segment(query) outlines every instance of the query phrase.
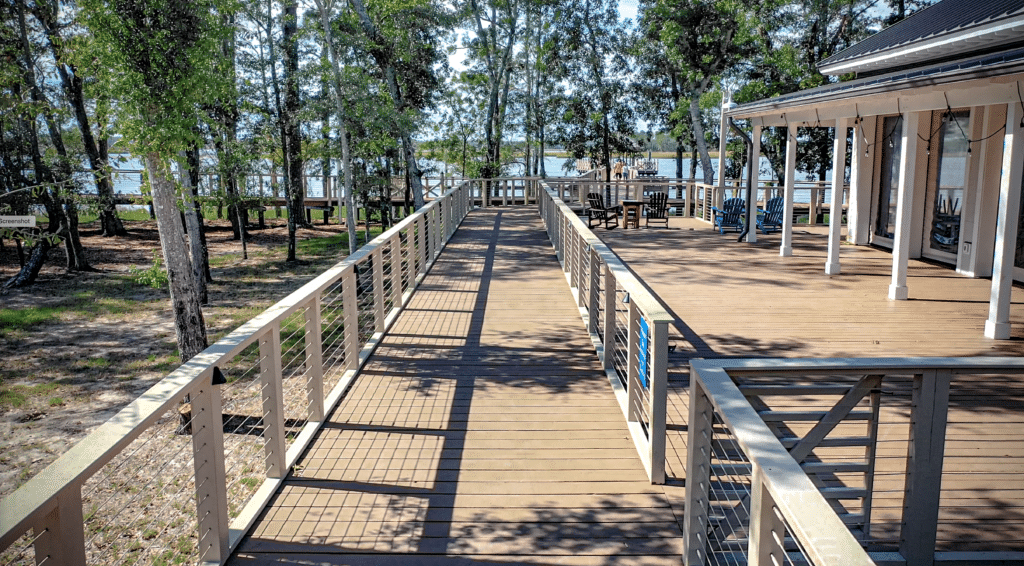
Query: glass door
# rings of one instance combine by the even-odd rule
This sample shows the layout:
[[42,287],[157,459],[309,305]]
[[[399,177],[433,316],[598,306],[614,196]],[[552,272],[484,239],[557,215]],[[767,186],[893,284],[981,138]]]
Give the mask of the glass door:
[[898,184],[902,143],[902,116],[897,116],[884,117],[881,142],[881,161],[880,176],[877,195],[876,214],[872,242],[892,247],[894,238],[898,196]]
[[959,250],[962,208],[969,158],[969,144],[966,132],[970,132],[969,125],[970,116],[969,111],[957,111],[946,115],[943,120],[937,142],[939,146],[931,148],[938,151],[938,165],[928,174],[935,179],[928,186],[928,201],[929,205],[926,209],[925,230],[926,242],[922,251],[924,256],[943,261],[947,261],[955,264]]

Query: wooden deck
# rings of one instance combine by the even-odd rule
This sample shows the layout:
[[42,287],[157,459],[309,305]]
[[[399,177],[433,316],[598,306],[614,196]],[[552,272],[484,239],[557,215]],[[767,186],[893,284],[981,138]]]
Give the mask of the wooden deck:
[[650,486],[535,208],[478,209],[467,218],[357,380],[283,487],[241,544],[231,564],[574,564],[679,564],[682,548],[679,521],[680,486]]
[[[759,234],[757,244],[737,243],[735,234],[722,235],[695,219],[671,218],[670,229],[595,230],[677,317],[669,343],[677,347],[669,356],[668,441],[668,472],[673,483],[685,479],[685,424],[688,417],[688,360],[693,357],[826,357],[1019,356],[1024,354],[1024,302],[1016,288],[1011,315],[1013,339],[1000,341],[983,338],[991,281],[958,276],[950,267],[931,262],[911,260],[908,273],[909,301],[888,301],[892,256],[885,250],[844,244],[841,249],[842,274],[826,276],[827,227],[796,226],[793,257],[779,257],[780,234]],[[952,387],[942,487],[938,550],[1024,552],[1024,387],[1024,378],[1002,376],[959,378]],[[910,402],[909,381],[888,381],[883,394],[875,491],[873,550],[894,550],[898,543]],[[814,410],[820,400],[803,397],[780,401],[779,409]]]

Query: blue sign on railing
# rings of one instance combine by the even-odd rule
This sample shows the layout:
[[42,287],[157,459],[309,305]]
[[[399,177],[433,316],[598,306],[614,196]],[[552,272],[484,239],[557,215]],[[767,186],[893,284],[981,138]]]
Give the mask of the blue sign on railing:
[[638,353],[639,361],[639,375],[641,383],[644,388],[648,387],[648,364],[649,350],[648,346],[649,334],[649,329],[645,320],[641,316],[640,320],[639,343],[639,349]]

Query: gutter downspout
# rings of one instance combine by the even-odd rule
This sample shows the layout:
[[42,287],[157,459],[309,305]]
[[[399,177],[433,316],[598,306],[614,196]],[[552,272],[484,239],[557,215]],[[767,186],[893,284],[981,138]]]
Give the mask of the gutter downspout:
[[[736,125],[731,115],[728,120],[730,126],[744,141],[746,147],[747,163],[747,187],[745,208],[747,212],[746,217],[745,228],[738,237],[737,241],[741,243],[750,230],[754,216],[753,209],[754,198],[753,179],[753,171],[752,154],[753,146],[751,138],[742,130]],[[720,155],[718,159],[723,160],[725,155]]]

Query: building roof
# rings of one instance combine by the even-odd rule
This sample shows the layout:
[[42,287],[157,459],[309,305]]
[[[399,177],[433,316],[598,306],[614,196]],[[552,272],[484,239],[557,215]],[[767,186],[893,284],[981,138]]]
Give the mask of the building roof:
[[940,60],[946,60],[974,53],[989,51],[1024,41],[1024,0],[943,0],[822,61],[818,68],[822,73],[832,75],[851,73],[873,73]]
[[739,118],[759,115],[811,103],[818,105],[899,90],[921,87],[935,87],[975,79],[1024,73],[1024,45],[1007,50],[893,72],[886,74],[824,85],[820,87],[795,92],[740,105],[728,111],[728,115]]

